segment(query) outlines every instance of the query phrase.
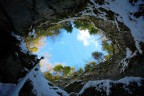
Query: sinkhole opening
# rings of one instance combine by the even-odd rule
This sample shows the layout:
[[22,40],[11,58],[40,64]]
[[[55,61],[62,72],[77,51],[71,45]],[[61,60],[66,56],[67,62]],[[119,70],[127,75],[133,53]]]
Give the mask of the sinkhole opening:
[[[33,30],[31,34],[30,33],[31,37],[28,37],[25,39],[27,48],[33,53],[39,56],[37,57],[41,59],[40,64],[40,68],[46,78],[47,79],[53,82],[58,79],[61,78],[67,78],[69,77],[81,75],[89,71],[91,71],[100,64],[107,61],[108,60],[110,60],[113,54],[113,49],[111,40],[108,38],[106,36],[102,30],[97,28],[93,23],[87,20],[83,19],[79,19],[77,20],[64,22],[62,23],[56,24],[44,30],[40,29]],[[37,30],[37,34],[32,34],[36,32],[33,32]]]

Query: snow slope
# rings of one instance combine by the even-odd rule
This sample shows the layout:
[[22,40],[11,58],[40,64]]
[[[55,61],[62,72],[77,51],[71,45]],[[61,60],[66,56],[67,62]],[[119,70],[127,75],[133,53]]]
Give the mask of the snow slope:
[[34,90],[36,90],[37,94],[37,96],[42,96],[40,95],[47,96],[59,96],[58,93],[61,93],[62,95],[63,96],[69,96],[66,92],[53,85],[54,86],[49,86],[48,83],[50,83],[50,82],[46,80],[41,72],[39,67],[37,67],[38,69],[38,71],[33,71],[31,75],[30,73],[29,79],[31,80],[34,87],[33,91]]

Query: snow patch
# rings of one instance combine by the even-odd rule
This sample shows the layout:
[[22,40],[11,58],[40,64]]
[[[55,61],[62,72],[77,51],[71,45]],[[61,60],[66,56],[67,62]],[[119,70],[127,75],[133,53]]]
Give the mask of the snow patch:
[[75,80],[71,82],[65,86],[65,88],[74,83],[79,82],[77,83],[82,82],[82,80]]
[[63,96],[69,96],[66,92],[62,90],[55,86],[49,86],[48,84],[49,80],[48,82],[40,71],[40,68],[38,68],[38,71],[33,71],[32,73],[34,74],[30,74],[29,79],[31,80],[34,87],[33,91],[34,90],[36,90],[37,94],[37,96],[42,96],[40,95],[47,96],[59,96],[58,93],[61,93],[62,95]]
[[9,95],[12,96],[18,96],[20,90],[28,79],[33,72],[34,70],[38,65],[34,67],[25,77],[20,80],[18,81],[20,81],[17,85],[13,90],[13,92]]
[[144,78],[138,77],[125,77],[117,81],[113,81],[116,83],[122,83],[127,85],[127,86],[132,82],[136,82],[140,88],[141,85],[142,87],[141,80],[144,80]]
[[9,96],[10,95],[9,92],[10,92],[14,89],[12,88],[15,88],[16,84],[8,83],[0,83],[0,96]]
[[[39,67],[38,65],[34,67],[25,77],[21,79],[19,83],[12,89],[10,89],[14,91],[11,92],[10,91],[8,96],[18,96],[20,90],[28,79],[30,79],[32,81],[33,89],[34,87],[33,92],[34,94],[36,91],[36,95],[39,96],[59,96],[58,93],[61,93],[62,95],[63,96],[69,96],[69,94],[55,86],[51,86],[47,84],[51,82],[47,81],[41,72]],[[36,67],[37,69],[39,70],[35,71]],[[3,94],[5,92],[4,90]]]
[[136,77],[126,77],[124,78],[123,78],[117,81],[107,80],[102,80],[92,81],[88,81],[83,87],[79,93],[79,96],[81,94],[87,89],[91,87],[94,87],[96,90],[101,91],[103,90],[106,91],[106,95],[109,96],[111,92],[110,90],[111,86],[112,88],[111,83],[115,84],[119,84],[120,83],[124,84],[123,87],[127,92],[128,88],[128,85],[133,82],[136,82],[137,83],[139,87],[143,85],[141,85],[141,80],[144,80],[144,78]]
[[129,63],[129,59],[130,59],[135,56],[137,55],[137,49],[133,54],[132,51],[128,48],[126,48],[126,58],[125,58],[122,60],[121,61],[119,64],[119,66],[122,66],[121,70],[120,71],[120,72],[124,72],[126,68],[127,68]]
[[130,58],[132,54],[132,51],[128,48],[126,48],[126,58]]
[[20,41],[19,47],[20,45],[21,50],[23,53],[27,53],[28,51],[28,50],[25,43],[24,44],[24,40],[23,37],[20,36],[13,33],[12,32],[12,36],[13,36]]
[[135,43],[136,47],[141,55],[143,52],[141,49],[140,44],[139,46],[140,42],[136,40]]
[[118,30],[119,32],[120,30],[120,28],[119,28],[117,20],[115,18],[115,23]]
[[31,36],[32,36],[36,37],[35,29],[32,29],[31,33],[30,31],[28,35]]

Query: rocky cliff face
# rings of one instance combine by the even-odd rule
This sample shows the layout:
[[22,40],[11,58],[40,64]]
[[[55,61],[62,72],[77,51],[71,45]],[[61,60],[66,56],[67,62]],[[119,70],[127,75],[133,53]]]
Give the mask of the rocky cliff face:
[[[67,13],[69,13],[72,15],[77,12],[81,10],[87,4],[86,1],[87,0],[76,0],[78,1],[72,0],[66,0],[62,1],[56,0],[50,1],[52,0],[28,0],[24,1],[18,0],[11,1],[7,0],[2,0],[1,2],[0,0],[1,10],[0,12],[1,16],[1,29],[9,31],[13,31],[20,35],[25,35],[28,33],[30,29],[36,25],[38,26],[41,22],[48,21],[53,21],[53,24],[55,20],[62,19],[63,17],[61,16],[67,16]],[[44,23],[46,24],[42,24],[42,27],[48,27],[48,23]],[[6,28],[8,29],[5,29]]]
[[[87,1],[83,0],[76,0],[78,1],[72,0],[67,0],[63,1],[53,0],[54,1],[48,0],[28,0],[24,1],[18,0],[10,1],[6,0],[6,1],[2,0],[1,2],[0,0],[0,16],[1,14],[0,23],[0,32],[1,30],[0,41],[1,46],[0,49],[1,52],[0,57],[0,69],[0,80],[1,84],[0,85],[2,89],[0,92],[0,95],[8,95],[18,96],[16,95],[25,96],[31,96],[35,95],[40,96],[40,95],[59,96],[57,95],[67,96],[68,94],[52,84],[45,80],[40,71],[38,66],[39,60],[36,55],[31,54],[27,49],[25,45],[23,37],[27,37],[29,32],[34,28],[36,29],[39,28],[48,28],[51,22],[55,23],[56,22],[60,19],[66,18],[68,12],[72,13],[68,16],[72,16],[75,13],[79,11],[85,6]],[[39,84],[42,83],[43,81],[43,84]],[[44,22],[49,22],[47,23]]]
[[[90,88],[82,89],[83,85],[89,80],[110,79],[118,79],[122,78],[126,76],[132,76],[143,77],[144,62],[144,25],[143,18],[144,14],[143,0],[127,0],[123,1],[117,0],[108,1],[104,0],[67,0],[24,0],[26,1],[19,0],[15,0],[11,1],[7,0],[0,0],[0,32],[0,45],[1,43],[0,52],[0,80],[2,88],[5,88],[5,90],[0,91],[0,95],[9,95],[32,96],[48,96],[68,96],[68,94],[52,84],[48,81],[45,81],[44,78],[39,70],[38,64],[39,60],[35,55],[30,53],[27,49],[23,40],[23,37],[27,37],[29,32],[34,28],[37,29],[45,29],[52,25],[57,24],[60,20],[67,21],[73,19],[72,17],[83,18],[83,16],[89,17],[87,19],[91,21],[97,28],[101,29],[104,33],[112,42],[114,50],[114,54],[112,58],[108,63],[104,62],[94,69],[94,71],[91,75],[91,72],[87,72],[84,76],[76,78],[81,80],[77,86],[70,85],[65,87],[67,92],[74,91],[73,95],[88,96],[87,94],[95,92],[99,94],[91,94],[102,96],[102,94],[107,94],[107,92],[107,91],[100,94],[98,88],[96,91],[94,90],[95,86],[88,86]],[[142,87],[137,86],[137,80],[134,80],[131,84],[135,86],[128,85],[130,89],[135,88],[130,95],[134,94],[138,95],[143,96],[142,90],[143,88],[143,79],[139,79],[139,82],[142,81]],[[112,87],[111,90],[112,92],[116,90],[117,91],[123,86],[125,86],[125,83],[119,84],[111,82]],[[84,90],[78,94],[77,90],[68,86],[77,87],[78,90]],[[128,92],[122,89],[125,96],[129,95]],[[65,84],[69,83],[74,80],[70,80]],[[108,94],[109,95],[114,95],[117,93]],[[14,88],[14,92],[10,91]],[[122,4],[125,7],[121,8]],[[12,83],[8,86],[7,83]],[[78,83],[75,81],[74,85]],[[65,86],[59,86],[63,88]],[[62,84],[65,82],[63,80]],[[104,89],[104,87],[101,88]]]

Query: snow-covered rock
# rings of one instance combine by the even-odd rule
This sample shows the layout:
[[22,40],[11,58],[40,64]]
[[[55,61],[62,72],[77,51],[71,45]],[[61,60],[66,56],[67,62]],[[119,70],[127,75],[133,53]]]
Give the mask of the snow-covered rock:
[[95,96],[127,96],[131,95],[134,96],[138,95],[141,96],[143,95],[144,85],[143,87],[144,82],[144,78],[136,77],[126,77],[124,78],[123,78],[119,80],[115,81],[109,80],[102,80],[90,81],[85,84],[80,92],[79,92],[78,96],[90,96],[88,95]]
[[[52,84],[50,81],[47,81],[41,72],[39,67],[38,65],[36,66],[23,78],[22,78],[18,84],[14,86],[15,85],[11,86],[13,85],[6,86],[6,84],[4,87],[4,83],[3,85],[2,83],[0,87],[4,89],[5,90],[0,93],[3,94],[10,96],[19,96],[21,94],[25,94],[29,96],[31,94],[33,94],[37,96],[42,96],[40,95],[47,96],[69,96],[69,94],[61,89]],[[27,88],[27,87],[31,87],[32,88]],[[31,89],[32,90],[27,90],[27,89]],[[29,83],[30,85],[30,86],[28,85]],[[23,88],[24,87],[26,88]]]

